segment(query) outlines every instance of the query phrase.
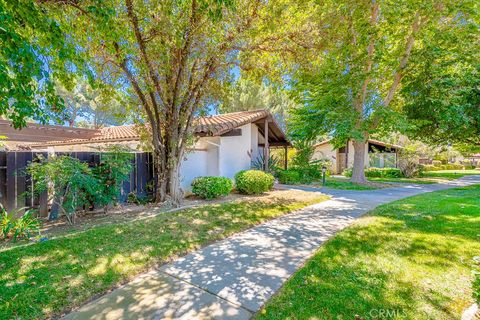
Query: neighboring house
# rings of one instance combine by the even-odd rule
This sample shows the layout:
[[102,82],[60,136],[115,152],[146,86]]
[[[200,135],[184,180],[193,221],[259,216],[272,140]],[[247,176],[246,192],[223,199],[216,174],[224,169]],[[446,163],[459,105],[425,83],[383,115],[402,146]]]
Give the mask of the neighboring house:
[[[353,166],[354,156],[354,149],[352,141],[349,141],[344,147],[336,148],[332,145],[330,140],[326,140],[315,145],[313,159],[319,160],[324,159],[332,161],[331,172],[335,174],[341,174],[345,169]],[[397,167],[397,156],[398,150],[402,148],[401,146],[389,144],[380,141],[369,139],[365,144],[365,160],[364,158],[365,167],[377,167],[381,168],[386,167]]]
[[473,166],[480,167],[480,153],[476,153],[478,154],[473,154],[469,156],[465,157],[464,161],[469,161]]
[[0,136],[4,136],[7,138],[1,141],[0,145],[4,146],[0,148],[9,151],[28,150],[30,144],[41,143],[60,140],[93,138],[97,134],[97,130],[90,129],[49,125],[45,125],[32,123],[28,123],[22,130],[16,130],[11,125],[11,121],[0,119]]
[[[209,116],[196,119],[194,133],[197,139],[193,147],[189,149],[181,166],[181,185],[183,189],[189,189],[192,180],[199,176],[224,176],[232,179],[238,171],[251,168],[251,162],[268,150],[270,146],[285,148],[290,145],[282,131],[269,112],[264,110],[257,110]],[[109,127],[98,129],[83,129],[55,126],[28,125],[25,129],[21,130],[10,131],[4,135],[9,137],[9,143],[15,141],[16,149],[27,149],[35,151],[64,152],[97,151],[102,147],[118,144],[125,145],[136,151],[141,151],[141,135],[135,125]],[[57,135],[56,141],[46,140],[53,135]],[[28,137],[24,143],[20,143],[21,137]],[[32,134],[43,141],[34,141]],[[266,130],[268,134],[268,140],[264,139]],[[65,137],[66,133],[70,137]]]

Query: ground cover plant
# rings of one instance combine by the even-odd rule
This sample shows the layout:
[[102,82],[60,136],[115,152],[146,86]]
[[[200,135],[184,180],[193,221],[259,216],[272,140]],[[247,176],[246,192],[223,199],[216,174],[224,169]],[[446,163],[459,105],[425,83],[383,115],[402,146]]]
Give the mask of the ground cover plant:
[[5,240],[12,239],[14,242],[18,239],[28,239],[33,236],[39,234],[40,221],[33,215],[35,214],[34,210],[27,210],[23,213],[24,208],[8,213],[0,203],[0,241]]
[[396,313],[398,319],[458,319],[464,309],[471,305],[479,294],[478,280],[475,286],[472,270],[473,259],[480,251],[479,233],[480,223],[480,185],[428,193],[408,198],[381,206],[359,220],[352,226],[339,233],[322,247],[284,286],[257,316],[257,319],[375,319],[380,309]]
[[205,206],[162,214],[155,217],[128,223],[105,225],[67,236],[25,246],[21,246],[0,251],[0,319],[41,319],[58,315],[71,308],[81,305],[96,295],[103,293],[124,282],[155,265],[164,262],[168,258],[184,254],[210,242],[224,238],[234,233],[304,206],[326,200],[327,196],[292,190],[272,192],[272,197],[268,194],[232,202]]

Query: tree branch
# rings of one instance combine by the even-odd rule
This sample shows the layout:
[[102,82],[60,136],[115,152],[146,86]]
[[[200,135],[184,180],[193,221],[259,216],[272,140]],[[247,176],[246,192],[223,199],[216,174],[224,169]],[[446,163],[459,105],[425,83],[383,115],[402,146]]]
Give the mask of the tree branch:
[[388,93],[383,102],[383,106],[388,106],[392,101],[397,88],[400,82],[404,75],[404,71],[407,65],[408,60],[411,54],[412,49],[415,41],[415,37],[420,28],[420,14],[418,10],[415,15],[414,20],[412,24],[412,31],[407,39],[405,51],[404,55],[400,61],[399,66],[397,70],[394,75],[394,79],[392,84],[388,92]]
[[146,51],[146,45],[138,24],[138,19],[134,12],[132,0],[126,0],[127,14],[131,22],[133,29],[135,37],[137,41],[142,58],[146,64],[149,75],[153,83],[158,95],[160,99],[160,103],[163,104],[162,97],[162,89],[157,75],[150,60]]

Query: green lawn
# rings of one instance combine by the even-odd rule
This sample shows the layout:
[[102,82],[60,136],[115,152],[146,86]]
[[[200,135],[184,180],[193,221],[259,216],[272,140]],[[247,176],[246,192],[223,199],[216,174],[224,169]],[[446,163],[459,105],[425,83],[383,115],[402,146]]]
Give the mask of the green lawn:
[[467,175],[480,175],[480,170],[443,170],[439,171],[430,171],[424,172],[422,176],[424,177],[435,178],[442,178],[450,180],[456,179]]
[[0,252],[0,319],[28,319],[49,318],[84,303],[93,297],[107,291],[155,265],[164,262],[169,258],[184,254],[210,242],[220,239],[251,226],[310,204],[326,200],[325,196],[310,193],[302,199],[301,195],[295,198],[252,198],[241,201],[205,206],[198,208],[163,214],[149,219],[127,223],[101,226],[76,234],[28,246],[16,247]]
[[[472,275],[473,257],[480,255],[480,185],[470,187],[446,190],[412,197],[381,206],[327,242],[303,268],[297,272],[257,315],[257,319],[357,319],[391,319],[396,318],[385,316],[387,312],[397,315],[396,319],[459,319],[462,311],[473,303]],[[382,311],[385,317],[374,318]],[[480,294],[480,287],[477,283],[476,294]]]
[[368,178],[369,181],[377,182],[390,183],[405,183],[424,184],[434,184],[439,182],[439,180],[438,179],[420,178]]
[[[326,183],[325,187],[334,189],[353,190],[373,190],[378,189],[380,188],[380,184],[370,185],[368,185],[353,183],[348,179],[350,178],[343,178],[329,177],[326,179]],[[322,182],[321,181],[313,183],[314,186],[319,187],[323,187]]]

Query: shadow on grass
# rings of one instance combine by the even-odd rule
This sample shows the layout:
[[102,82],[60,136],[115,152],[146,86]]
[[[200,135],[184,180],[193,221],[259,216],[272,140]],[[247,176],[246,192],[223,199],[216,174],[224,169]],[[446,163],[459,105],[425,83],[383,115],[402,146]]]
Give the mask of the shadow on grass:
[[[166,214],[144,220],[121,224],[103,226],[70,236],[23,247],[19,247],[0,252],[0,319],[21,318],[43,318],[58,314],[77,306],[148,269],[173,257],[184,254],[203,245],[290,211],[298,209],[311,203],[278,198],[266,201],[260,200],[218,204]],[[318,197],[310,202],[318,202],[326,198]]]
[[341,232],[323,246],[313,258],[287,282],[282,289],[256,317],[260,319],[354,319],[357,315],[362,319],[384,319],[389,318],[408,319],[450,319],[459,318],[461,311],[471,303],[472,281],[471,268],[473,256],[480,252],[480,243],[478,233],[480,229],[480,185],[420,195],[381,206],[352,226]]

